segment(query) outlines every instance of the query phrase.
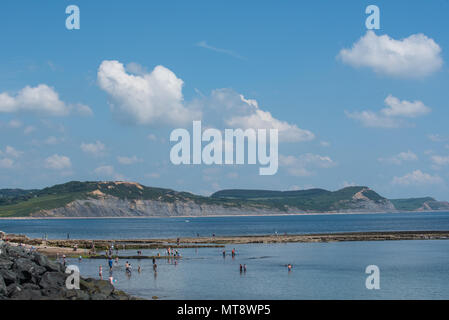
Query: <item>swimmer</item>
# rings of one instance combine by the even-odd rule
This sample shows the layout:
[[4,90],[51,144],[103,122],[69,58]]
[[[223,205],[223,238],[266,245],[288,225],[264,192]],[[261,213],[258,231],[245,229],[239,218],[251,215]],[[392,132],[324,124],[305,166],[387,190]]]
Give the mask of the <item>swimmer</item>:
[[99,276],[101,280],[103,280],[102,271],[102,266],[99,266]]

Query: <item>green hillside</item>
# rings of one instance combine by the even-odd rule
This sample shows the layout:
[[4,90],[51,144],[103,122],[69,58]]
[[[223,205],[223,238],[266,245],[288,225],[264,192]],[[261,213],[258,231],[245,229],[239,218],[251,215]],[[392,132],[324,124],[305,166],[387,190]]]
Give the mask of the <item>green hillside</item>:
[[348,201],[353,201],[352,198],[355,194],[363,190],[364,196],[376,202],[386,200],[375,192],[363,186],[357,186],[353,187],[349,187],[333,192],[322,189],[315,189],[292,191],[278,191],[256,190],[224,190],[214,193],[211,197],[215,198],[230,199],[244,199],[250,202],[255,202],[282,209],[287,206],[296,208],[307,211],[311,211],[322,212],[347,209],[346,205]]
[[433,198],[429,197],[425,197],[421,198],[397,199],[391,200],[397,210],[404,211],[412,211],[421,209],[426,210],[449,210],[449,203],[441,201],[438,201]]
[[[215,205],[227,208],[248,208],[275,209],[285,212],[292,209],[300,211],[319,212],[325,212],[357,209],[359,204],[366,203],[368,199],[371,204],[382,206],[390,202],[369,188],[361,186],[348,187],[335,191],[329,191],[322,189],[315,189],[291,191],[253,190],[242,190],[234,189],[218,191],[209,197],[195,195],[187,192],[179,192],[169,189],[149,187],[129,182],[107,182],[89,181],[85,182],[74,181],[38,190],[0,189],[0,217],[24,217],[42,210],[49,210],[64,207],[74,201],[95,198],[106,198],[110,196],[132,202],[136,200],[155,200],[167,203],[189,203]],[[397,199],[391,201],[398,211],[414,211],[424,207],[433,210],[449,210],[449,202],[439,202],[432,198]]]
[[[62,207],[75,200],[79,200],[99,197],[98,191],[104,195],[113,196],[120,199],[135,200],[156,200],[165,202],[184,201],[192,201],[199,204],[205,203],[210,204],[216,204],[224,206],[241,206],[243,201],[235,200],[232,201],[228,200],[199,196],[186,192],[178,192],[168,189],[148,187],[133,183],[115,182],[85,182],[74,181],[45,188],[41,190],[21,191],[17,191],[15,196],[6,189],[0,190],[0,194],[11,194],[4,202],[0,202],[0,217],[24,216],[28,216],[32,213],[42,210],[48,210]],[[92,192],[97,191],[97,193]]]

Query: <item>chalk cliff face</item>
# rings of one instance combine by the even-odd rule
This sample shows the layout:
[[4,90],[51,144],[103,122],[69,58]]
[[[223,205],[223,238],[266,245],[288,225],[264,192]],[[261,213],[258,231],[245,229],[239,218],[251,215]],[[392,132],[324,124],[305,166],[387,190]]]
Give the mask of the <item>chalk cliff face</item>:
[[101,199],[96,199],[76,200],[63,207],[49,210],[42,210],[32,214],[33,217],[140,217],[157,217],[196,216],[219,215],[238,215],[253,214],[260,215],[288,213],[284,211],[251,207],[226,207],[218,205],[204,204],[198,204],[193,201],[183,201],[165,202],[154,200],[131,200],[121,199],[111,196],[107,196]]
[[437,201],[431,197],[421,198],[388,200],[367,187],[359,186],[348,187],[334,191],[319,189],[284,191],[262,190],[246,190],[234,189],[218,191],[209,197],[201,196],[186,192],[180,192],[169,189],[149,187],[133,182],[111,181],[97,181],[85,182],[74,181],[38,190],[16,190],[6,189],[0,190],[0,216],[7,217],[19,216],[48,217],[154,217],[233,215],[262,215],[316,213],[390,212],[407,211],[424,211],[449,210],[449,203]]
[[[207,204],[198,204],[193,201],[177,200],[173,202],[166,202],[155,200],[133,200],[121,199],[111,196],[104,196],[100,198],[93,198],[82,200],[76,200],[63,207],[49,210],[41,210],[31,214],[34,217],[152,217],[200,216],[223,215],[261,215],[284,214],[312,213],[318,211],[306,211],[292,207],[287,207],[283,210],[271,207],[255,206],[250,205],[242,206],[230,206]],[[333,213],[356,212],[394,212],[395,208],[391,202],[386,199],[378,201],[374,201],[367,198],[354,198],[349,201],[344,200],[339,203],[341,209],[328,211]]]
[[358,192],[354,194],[350,200],[340,200],[341,207],[346,209],[340,209],[339,212],[395,212],[396,208],[390,200],[383,198],[374,200],[369,197],[368,193],[373,191],[368,188],[364,188]]

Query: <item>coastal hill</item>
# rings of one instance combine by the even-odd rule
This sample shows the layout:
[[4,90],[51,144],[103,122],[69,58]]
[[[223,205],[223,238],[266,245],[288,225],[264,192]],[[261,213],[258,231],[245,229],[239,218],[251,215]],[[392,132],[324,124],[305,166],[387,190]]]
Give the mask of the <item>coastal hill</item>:
[[290,191],[250,190],[224,190],[216,192],[209,197],[201,196],[186,192],[180,192],[168,189],[149,187],[134,182],[112,181],[95,181],[85,182],[73,181],[67,183],[41,189],[26,190],[18,189],[0,189],[0,217],[112,217],[157,216],[165,217],[180,216],[235,215],[248,215],[319,213],[381,212],[449,210],[449,203],[436,200],[430,197],[405,199],[386,199],[368,187],[360,186],[347,187],[336,191],[317,189]]

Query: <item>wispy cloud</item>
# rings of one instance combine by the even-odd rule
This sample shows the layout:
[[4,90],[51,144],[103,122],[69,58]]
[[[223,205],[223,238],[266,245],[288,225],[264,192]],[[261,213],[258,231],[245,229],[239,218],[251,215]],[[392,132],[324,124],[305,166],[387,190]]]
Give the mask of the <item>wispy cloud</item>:
[[228,55],[238,59],[245,60],[246,60],[246,58],[238,54],[233,51],[225,49],[215,47],[208,44],[207,43],[206,41],[200,41],[200,42],[196,44],[199,47],[204,48],[210,50]]

